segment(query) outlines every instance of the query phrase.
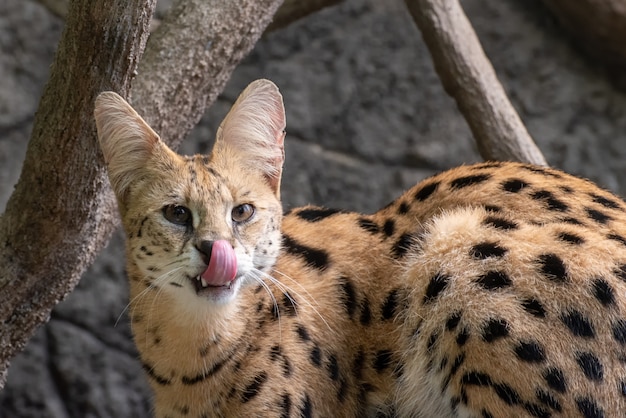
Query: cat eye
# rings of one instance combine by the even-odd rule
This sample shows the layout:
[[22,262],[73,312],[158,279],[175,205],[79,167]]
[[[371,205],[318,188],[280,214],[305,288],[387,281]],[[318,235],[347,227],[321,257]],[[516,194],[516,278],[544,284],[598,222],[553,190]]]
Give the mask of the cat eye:
[[231,213],[231,217],[233,221],[237,223],[241,223],[249,220],[253,216],[255,212],[255,207],[250,204],[245,204],[239,205],[233,208]]
[[177,205],[168,205],[163,208],[163,213],[165,218],[170,222],[177,225],[187,226],[187,225],[191,224],[192,217],[190,209],[183,206]]

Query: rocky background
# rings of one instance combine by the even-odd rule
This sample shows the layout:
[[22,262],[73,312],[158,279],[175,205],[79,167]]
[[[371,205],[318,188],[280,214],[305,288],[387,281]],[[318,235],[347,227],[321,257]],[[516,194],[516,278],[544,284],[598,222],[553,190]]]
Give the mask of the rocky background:
[[[283,192],[285,208],[311,203],[371,212],[420,179],[451,166],[480,161],[469,130],[454,103],[443,91],[420,36],[401,0],[345,0],[342,4],[305,19],[264,38],[234,74],[226,90],[182,147],[185,154],[209,151],[215,129],[240,91],[251,81],[262,76],[276,81],[284,96],[288,119],[287,154]],[[467,0],[461,1],[513,102],[551,165],[592,179],[615,192],[626,195],[626,95],[607,82],[601,69],[579,54],[538,0]],[[6,388],[0,394],[0,417],[149,417],[149,393],[131,340],[126,312],[127,296],[121,234],[117,234],[72,294],[54,310],[48,324],[40,328],[26,350],[13,360]],[[33,0],[1,0],[0,5],[0,212],[5,204],[18,177],[36,107],[64,23]]]

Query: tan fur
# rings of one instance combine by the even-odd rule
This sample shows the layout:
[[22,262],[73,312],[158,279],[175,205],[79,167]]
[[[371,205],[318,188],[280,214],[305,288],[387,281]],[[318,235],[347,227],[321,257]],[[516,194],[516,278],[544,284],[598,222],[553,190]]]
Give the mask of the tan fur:
[[[297,208],[282,219],[279,194],[285,120],[282,99],[273,83],[259,79],[244,91],[219,129],[215,148],[211,156],[180,157],[168,149],[120,96],[105,92],[95,104],[98,132],[127,235],[127,259],[131,290],[130,312],[135,340],[153,392],[156,417],[347,417],[380,416],[423,417],[622,416],[626,408],[626,204],[591,183],[554,170],[513,163],[488,163],[454,169],[426,180],[374,215],[338,212],[316,207]],[[239,275],[232,292],[197,294],[194,280],[206,267],[199,251],[201,241],[228,240],[237,254]],[[194,221],[185,227],[168,222],[162,209],[170,204],[189,208]],[[256,211],[247,223],[232,222],[230,212],[240,204],[252,204]]]

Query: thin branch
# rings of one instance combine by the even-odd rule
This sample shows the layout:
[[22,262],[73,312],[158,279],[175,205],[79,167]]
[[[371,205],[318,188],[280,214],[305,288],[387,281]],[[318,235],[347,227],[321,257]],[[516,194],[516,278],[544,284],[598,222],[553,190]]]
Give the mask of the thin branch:
[[522,121],[510,102],[479,42],[477,37],[458,0],[404,0],[411,14],[419,28],[432,56],[436,70],[447,93],[455,99],[477,142],[479,151],[485,160],[509,160],[527,162],[542,165],[547,164],[542,154],[527,131]]
[[273,31],[287,26],[295,21],[300,19],[325,8],[335,5],[345,0],[285,0],[283,4],[276,13],[271,23],[268,27],[266,31],[267,32]]

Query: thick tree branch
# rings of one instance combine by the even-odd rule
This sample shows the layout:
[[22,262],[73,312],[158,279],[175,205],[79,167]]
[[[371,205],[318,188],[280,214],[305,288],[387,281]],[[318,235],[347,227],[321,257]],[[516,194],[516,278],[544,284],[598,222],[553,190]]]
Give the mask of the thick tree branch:
[[436,70],[447,93],[455,99],[459,108],[467,121],[477,142],[479,151],[485,160],[511,160],[546,165],[545,159],[535,144],[508,98],[480,44],[476,34],[457,0],[404,0],[411,14],[420,30],[433,58]]
[[223,89],[236,65],[248,54],[271,21],[282,0],[240,0],[236,1],[210,0],[177,0],[154,33],[150,37],[146,52],[139,66],[139,73],[131,92],[132,104],[168,144],[176,148],[187,134],[199,121],[208,105],[212,104]]
[[24,346],[38,325],[47,320],[51,309],[75,286],[81,275],[107,241],[115,225],[114,206],[96,137],[93,116],[93,102],[100,90],[113,89],[126,95],[148,36],[148,25],[156,0],[76,0],[71,3],[67,21],[51,71],[51,75],[40,102],[20,179],[0,220],[0,387],[4,385],[9,359]]

